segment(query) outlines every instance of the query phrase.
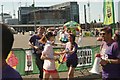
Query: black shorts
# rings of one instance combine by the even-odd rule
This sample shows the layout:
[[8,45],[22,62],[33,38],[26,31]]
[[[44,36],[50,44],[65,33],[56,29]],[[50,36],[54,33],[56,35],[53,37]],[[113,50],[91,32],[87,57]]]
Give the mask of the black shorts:
[[74,68],[76,68],[76,67],[78,63],[78,59],[73,59],[75,60],[71,59],[67,59],[66,64],[67,67],[71,67],[70,66]]

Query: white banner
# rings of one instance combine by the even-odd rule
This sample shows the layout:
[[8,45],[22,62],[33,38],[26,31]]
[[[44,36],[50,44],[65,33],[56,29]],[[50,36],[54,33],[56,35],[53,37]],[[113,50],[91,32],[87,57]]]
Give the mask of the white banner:
[[78,59],[78,63],[77,67],[83,66],[92,65],[92,49],[78,49],[77,52]]
[[25,53],[26,51],[25,62],[25,71],[33,71],[33,67],[32,54],[32,50],[26,50]]

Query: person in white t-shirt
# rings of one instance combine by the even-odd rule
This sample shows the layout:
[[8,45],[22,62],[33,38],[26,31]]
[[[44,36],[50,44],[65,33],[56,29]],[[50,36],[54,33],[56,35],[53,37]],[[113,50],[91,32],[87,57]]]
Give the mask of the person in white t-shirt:
[[81,47],[82,47],[82,46],[83,34],[81,29],[80,31],[78,41],[78,46]]
[[60,41],[63,43],[67,43],[68,41],[68,35],[69,35],[64,29],[64,32],[63,30],[61,34],[60,32]]
[[[43,79],[45,80],[49,80],[50,75],[53,79],[57,80],[58,79],[59,80],[59,76],[55,66],[55,60],[58,60],[56,59],[58,58],[54,57],[54,53],[52,45],[52,41],[54,41],[54,37],[55,38],[52,32],[48,32],[46,35],[47,42],[46,42],[43,52],[42,50],[42,54],[41,59],[44,59],[43,70],[44,71],[43,75]],[[57,55],[59,55],[58,53]]]

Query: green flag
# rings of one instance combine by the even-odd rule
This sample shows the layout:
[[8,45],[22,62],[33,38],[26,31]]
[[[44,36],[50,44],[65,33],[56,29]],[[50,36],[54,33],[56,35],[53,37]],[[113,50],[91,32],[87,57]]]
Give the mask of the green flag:
[[103,12],[104,14],[104,20],[103,24],[105,25],[109,25],[115,23],[114,9],[114,4],[113,0],[104,0]]

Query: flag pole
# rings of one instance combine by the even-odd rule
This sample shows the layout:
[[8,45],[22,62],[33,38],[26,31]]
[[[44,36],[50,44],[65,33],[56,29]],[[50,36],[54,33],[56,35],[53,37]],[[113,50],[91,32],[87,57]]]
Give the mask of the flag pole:
[[34,30],[36,33],[36,19],[35,8],[35,0],[33,0],[33,8],[34,20]]
[[4,14],[3,9],[3,5],[1,5],[2,13],[1,12],[2,18],[2,23],[4,23]]

